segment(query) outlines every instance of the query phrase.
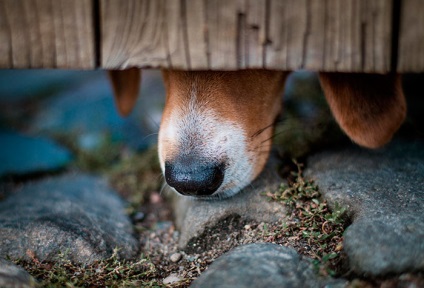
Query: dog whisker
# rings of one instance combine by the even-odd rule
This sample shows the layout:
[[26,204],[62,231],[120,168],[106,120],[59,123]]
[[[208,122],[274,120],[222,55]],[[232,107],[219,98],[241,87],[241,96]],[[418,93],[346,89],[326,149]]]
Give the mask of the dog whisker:
[[[287,126],[283,127],[277,127],[275,132],[271,137],[267,139],[262,141],[262,143],[264,143],[280,135],[289,131],[293,130],[293,127]],[[302,127],[308,127],[308,129],[321,129],[327,126],[327,124],[325,123],[316,123],[318,124],[311,125],[305,124],[301,124]]]
[[143,139],[143,141],[150,137],[155,136],[153,135],[158,135],[158,132],[154,132],[152,133],[151,133],[143,137],[142,141]]
[[159,196],[160,194],[162,196],[165,189],[169,187],[169,185],[164,181],[161,188],[159,192]]
[[163,181],[166,183],[164,180],[164,177],[162,173],[161,173],[157,175],[157,180],[158,182]]
[[251,134],[251,138],[257,137],[258,136],[265,131],[270,128],[273,128],[274,124],[275,123],[272,123],[268,125],[263,128],[262,128],[257,131],[252,135]]
[[[165,180],[160,193],[168,187],[173,191],[178,191],[171,187],[177,187],[186,195],[198,196],[204,199],[221,199],[233,196],[246,186],[254,188],[251,182],[262,171],[271,149],[271,141],[281,135],[298,139],[307,133],[316,138],[337,122],[342,129],[355,143],[368,148],[378,148],[388,142],[406,117],[406,104],[401,88],[401,77],[396,74],[380,75],[337,73],[319,73],[320,83],[329,106],[324,107],[317,102],[312,112],[289,111],[276,120],[282,109],[282,92],[288,72],[257,69],[234,71],[181,71],[164,69],[162,73],[167,91],[166,101],[160,126],[149,113],[145,119],[161,131],[146,135],[143,139],[158,135],[158,151],[162,169],[166,179],[173,186],[168,186]],[[135,102],[137,93],[124,94],[128,91],[138,91],[140,74],[138,70],[131,69],[125,72],[110,74],[115,87],[116,99],[123,115],[128,112],[127,101]],[[126,79],[128,86],[121,83],[121,79]]]
[[151,113],[148,113],[144,114],[148,117],[152,124],[153,123],[156,127],[158,131],[160,128],[160,123],[159,123],[156,121],[155,120],[150,114]]
[[276,130],[271,137],[267,138],[266,139],[261,141],[260,143],[261,145],[264,144],[273,139],[277,136],[288,131],[294,129],[291,127],[286,127],[282,128],[278,128],[278,131]]
[[272,136],[260,142],[260,144],[264,144],[271,140],[276,136],[274,135],[272,135]]
[[249,152],[260,153],[270,152],[271,150],[268,145],[264,145],[266,143],[264,143],[261,145],[259,145],[254,148],[250,150],[249,151]]

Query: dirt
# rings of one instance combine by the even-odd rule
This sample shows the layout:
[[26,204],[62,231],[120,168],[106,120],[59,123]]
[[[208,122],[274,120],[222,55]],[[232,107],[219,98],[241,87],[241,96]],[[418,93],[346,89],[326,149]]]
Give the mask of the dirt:
[[[302,217],[298,209],[293,209],[289,221],[272,223],[258,223],[242,221],[238,215],[233,215],[221,220],[215,227],[206,227],[203,233],[190,241],[185,249],[178,249],[178,238],[179,234],[173,223],[173,216],[170,206],[158,191],[150,191],[146,202],[131,213],[140,241],[142,254],[150,260],[156,268],[155,279],[160,283],[172,278],[180,281],[164,285],[168,287],[187,287],[217,258],[226,252],[237,246],[250,243],[265,242],[274,243],[294,248],[299,253],[313,259],[318,274],[342,277],[351,280],[349,287],[424,287],[424,276],[419,273],[412,274],[394,275],[384,278],[365,277],[353,274],[349,271],[346,257],[342,250],[342,236],[343,230],[338,230],[337,234],[325,245],[318,240],[302,236],[307,229],[303,223]],[[318,209],[314,202],[307,199],[298,199],[295,205],[299,208],[300,202],[307,209]],[[297,183],[292,173],[287,173],[290,182]],[[337,229],[344,229],[349,223],[348,218]],[[323,231],[331,232],[332,227],[324,227]],[[180,260],[175,262],[171,260],[176,254]],[[327,256],[334,252],[338,254],[333,258]],[[329,212],[326,206],[323,206],[325,212]],[[288,165],[293,170],[296,165]],[[322,246],[328,247],[322,251]],[[288,168],[283,166],[283,170]]]
[[[134,220],[137,232],[138,230],[142,253],[157,267],[156,277],[164,279],[171,275],[177,276],[181,281],[170,286],[175,287],[186,287],[206,269],[218,257],[235,247],[245,244],[261,242],[270,242],[292,247],[302,254],[310,256],[314,254],[313,247],[305,240],[298,236],[283,236],[281,227],[284,223],[278,222],[269,224],[242,221],[238,215],[233,215],[221,220],[215,227],[206,227],[203,233],[190,241],[184,249],[178,249],[178,234],[172,221],[172,212],[166,200],[161,197],[158,192],[154,192],[149,196],[150,201],[141,206],[138,212],[132,215],[144,215],[144,219]],[[176,253],[181,254],[181,260],[175,263],[170,258]]]

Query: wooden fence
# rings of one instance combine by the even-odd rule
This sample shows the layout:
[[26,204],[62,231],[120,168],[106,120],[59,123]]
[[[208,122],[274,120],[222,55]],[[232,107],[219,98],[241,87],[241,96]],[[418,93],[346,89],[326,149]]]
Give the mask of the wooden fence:
[[262,68],[286,70],[305,69],[327,71],[384,73],[389,71],[410,72],[424,72],[424,0],[0,0],[0,68],[26,68],[119,69],[135,66],[143,68],[156,68],[163,67],[192,70],[204,69],[227,70],[250,68]]

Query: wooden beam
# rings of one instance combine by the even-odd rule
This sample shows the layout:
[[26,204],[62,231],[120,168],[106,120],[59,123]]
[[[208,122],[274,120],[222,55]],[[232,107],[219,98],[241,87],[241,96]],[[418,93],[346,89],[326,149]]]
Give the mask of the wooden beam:
[[95,68],[95,61],[93,9],[91,0],[70,1],[66,0],[0,0],[0,68],[67,68],[90,69]]
[[[101,0],[101,55],[101,65],[105,68],[125,68],[133,66],[142,67],[167,67],[171,66],[170,54],[168,40],[167,10],[165,4],[166,0],[130,0],[126,1],[114,0]],[[172,54],[184,55],[177,52],[178,48],[173,46]]]
[[266,50],[266,68],[293,70],[298,69],[351,72],[378,72],[383,73],[389,71],[391,56],[391,28],[392,0],[375,0],[371,1],[363,0],[325,0],[321,1],[309,0],[270,0],[269,32]]
[[[285,70],[307,69],[319,71],[386,73],[392,68],[399,72],[424,72],[424,1],[420,0],[219,0],[100,0],[10,0],[0,0],[0,68],[63,68],[92,69],[96,68],[119,69],[134,66],[144,68],[166,68],[196,70],[212,69],[219,70],[230,70],[250,68],[263,68]],[[95,37],[97,31],[101,31],[99,39]],[[399,12],[399,19],[391,18]]]
[[240,0],[158,0],[129,0],[124,2],[117,0],[101,0],[102,12],[102,66],[108,68],[136,66],[169,67],[176,69],[206,69],[229,70],[245,68],[262,68],[292,70],[301,69],[353,72],[376,72],[383,73],[389,71],[391,58],[392,0]]
[[401,16],[400,20],[399,43],[398,71],[403,72],[405,71],[410,72],[424,72],[424,1],[420,0],[401,0]]

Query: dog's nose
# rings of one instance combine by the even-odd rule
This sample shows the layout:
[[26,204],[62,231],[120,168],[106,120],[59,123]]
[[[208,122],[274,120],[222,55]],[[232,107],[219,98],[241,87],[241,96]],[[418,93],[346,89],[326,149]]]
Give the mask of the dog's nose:
[[208,163],[201,161],[196,161],[192,159],[184,159],[186,160],[165,162],[165,176],[167,183],[182,195],[191,196],[206,196],[211,195],[219,188],[223,181],[224,177],[224,165],[220,164]]

